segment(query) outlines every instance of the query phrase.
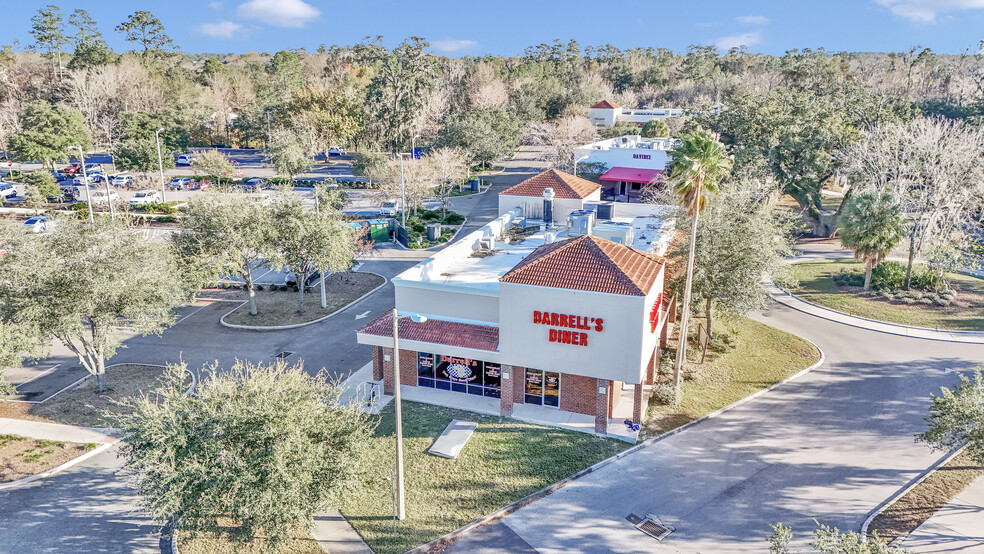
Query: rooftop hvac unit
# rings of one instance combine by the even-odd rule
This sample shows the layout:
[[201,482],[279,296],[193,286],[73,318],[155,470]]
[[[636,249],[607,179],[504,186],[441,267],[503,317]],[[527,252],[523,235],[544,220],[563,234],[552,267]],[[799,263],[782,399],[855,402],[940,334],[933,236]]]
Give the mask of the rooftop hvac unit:
[[482,251],[490,251],[494,250],[495,244],[495,239],[491,236],[479,238],[479,249]]
[[589,210],[575,210],[568,216],[569,229],[568,234],[571,236],[576,236],[591,235],[593,225],[594,213]]
[[556,239],[556,234],[552,232],[548,232],[544,234],[544,240],[545,244],[549,244],[553,243]]
[[632,246],[634,241],[634,230],[631,224],[618,222],[607,222],[600,223],[594,227],[592,234],[598,237],[628,246]]
[[613,203],[609,202],[603,202],[598,204],[597,215],[598,220],[609,220],[613,218],[614,212],[614,207]]

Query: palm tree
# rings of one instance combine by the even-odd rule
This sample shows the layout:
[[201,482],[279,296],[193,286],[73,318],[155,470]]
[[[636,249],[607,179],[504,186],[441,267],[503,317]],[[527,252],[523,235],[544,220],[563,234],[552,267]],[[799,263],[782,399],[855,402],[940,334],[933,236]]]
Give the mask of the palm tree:
[[668,182],[674,187],[674,192],[681,197],[682,203],[691,218],[690,244],[681,321],[680,336],[674,373],[674,385],[679,399],[681,371],[686,358],[686,348],[697,231],[698,217],[705,209],[707,201],[704,191],[715,193],[719,182],[731,171],[733,160],[726,152],[724,145],[719,142],[716,135],[702,129],[698,129],[682,136],[678,145],[670,154],[672,161],[670,165]]
[[900,206],[889,193],[878,194],[872,191],[866,191],[854,195],[849,199],[837,220],[840,242],[853,251],[856,259],[865,263],[865,277],[863,289],[869,290],[873,267],[881,262],[889,251],[902,241],[906,233]]

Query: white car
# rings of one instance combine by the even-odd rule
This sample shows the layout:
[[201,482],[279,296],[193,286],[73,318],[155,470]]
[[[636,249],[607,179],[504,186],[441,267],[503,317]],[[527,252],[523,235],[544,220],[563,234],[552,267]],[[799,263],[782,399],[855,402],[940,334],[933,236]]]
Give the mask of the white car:
[[143,190],[135,193],[133,197],[129,201],[129,205],[136,206],[153,203],[161,203],[161,196],[159,192],[152,190]]
[[118,192],[111,190],[108,193],[104,191],[98,191],[91,193],[91,201],[93,205],[107,205],[111,202],[118,202],[120,198]]
[[55,221],[49,217],[32,217],[24,222],[26,232],[41,233],[49,231],[56,225]]
[[185,177],[179,177],[173,179],[170,183],[171,188],[175,190],[182,190],[188,188],[193,181],[193,179]]
[[347,153],[346,148],[339,146],[331,146],[327,152],[328,157],[346,155]]
[[99,178],[98,174],[89,174],[85,176],[80,175],[73,178],[73,184],[78,185],[92,185],[98,183],[100,179]]
[[0,197],[9,198],[17,195],[16,189],[13,184],[5,182],[0,182]]
[[111,180],[111,184],[114,186],[130,186],[133,182],[133,177],[128,175],[117,174],[110,176]]
[[183,154],[179,155],[175,163],[177,167],[178,166],[189,166],[197,160],[192,154]]
[[395,216],[397,212],[397,201],[393,200],[386,200],[388,201],[383,201],[379,210],[379,215],[384,215]]

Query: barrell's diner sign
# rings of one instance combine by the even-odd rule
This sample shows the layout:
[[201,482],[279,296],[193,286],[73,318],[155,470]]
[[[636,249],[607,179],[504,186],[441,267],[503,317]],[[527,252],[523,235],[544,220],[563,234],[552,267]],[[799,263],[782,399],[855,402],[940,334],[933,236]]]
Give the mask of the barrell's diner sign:
[[[533,323],[555,327],[560,327],[565,329],[555,328],[549,329],[548,336],[549,342],[554,342],[582,346],[588,346],[588,335],[580,330],[599,332],[603,331],[604,325],[604,320],[599,318],[568,314],[562,314],[547,312],[533,311]],[[576,329],[573,332],[567,329]]]

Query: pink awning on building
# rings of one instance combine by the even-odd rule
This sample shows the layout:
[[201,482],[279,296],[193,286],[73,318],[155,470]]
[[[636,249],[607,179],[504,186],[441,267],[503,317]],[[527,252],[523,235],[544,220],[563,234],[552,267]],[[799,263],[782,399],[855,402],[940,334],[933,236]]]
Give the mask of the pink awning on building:
[[636,183],[650,183],[663,172],[659,170],[618,167],[613,167],[603,174],[599,179],[609,181],[622,181]]

